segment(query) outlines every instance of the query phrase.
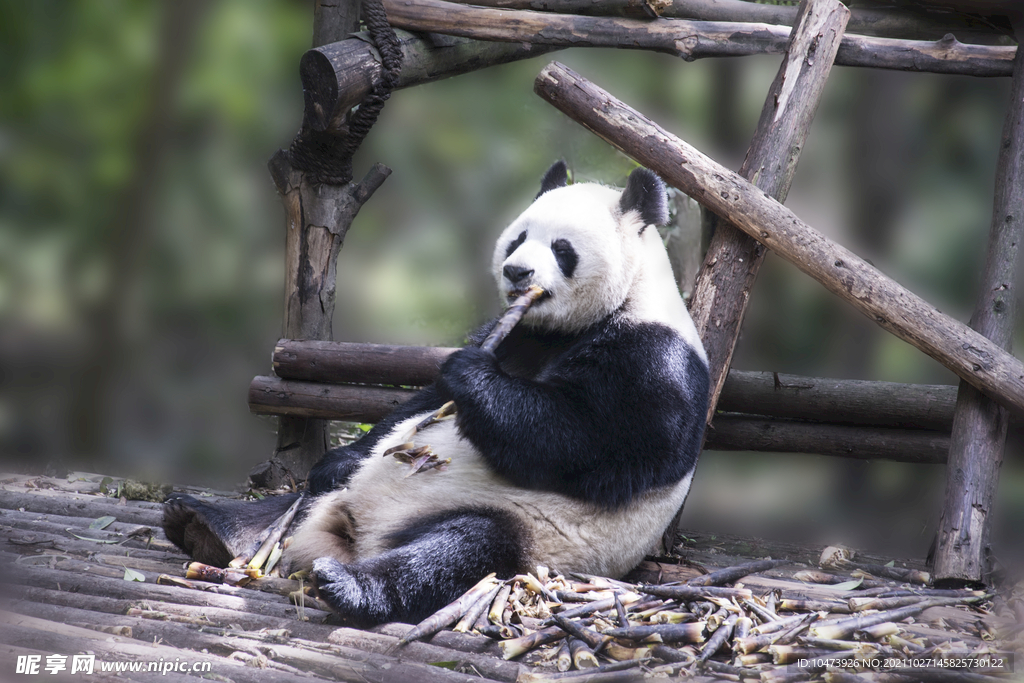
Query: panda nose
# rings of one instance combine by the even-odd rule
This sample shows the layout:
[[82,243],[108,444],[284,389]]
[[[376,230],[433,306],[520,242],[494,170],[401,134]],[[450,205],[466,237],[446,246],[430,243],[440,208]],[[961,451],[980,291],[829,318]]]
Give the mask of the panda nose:
[[520,266],[510,265],[506,265],[503,269],[503,276],[508,279],[510,283],[514,285],[519,284],[528,278],[534,273],[534,269],[528,269]]

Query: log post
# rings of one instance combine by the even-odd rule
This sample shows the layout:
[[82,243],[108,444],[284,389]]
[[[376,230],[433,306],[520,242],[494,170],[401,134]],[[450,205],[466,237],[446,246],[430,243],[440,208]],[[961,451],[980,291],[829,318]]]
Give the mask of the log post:
[[[790,48],[769,91],[750,148],[738,173],[781,203],[785,201],[804,145],[850,13],[840,2],[814,3],[803,2]],[[696,281],[690,311],[709,357],[711,391],[707,419],[710,424],[729,369],[751,289],[766,252],[760,243],[726,221],[719,221]]]
[[[957,585],[982,583],[988,573],[986,552],[990,527],[989,517],[997,488],[1008,422],[1007,410],[966,382],[961,380],[954,417],[948,461],[945,501],[940,521],[935,558],[935,576],[943,583]],[[1024,237],[1024,54],[1019,50],[1014,63],[1010,100],[1002,134],[996,173],[994,203],[987,254],[977,305],[970,325],[1001,348],[1009,350],[1013,329],[1017,274],[1021,241]],[[1024,36],[1023,26],[1017,26],[1017,36]]]
[[[785,201],[807,136],[851,12],[837,0],[817,2],[802,0],[785,58],[770,88],[752,141],[739,173],[781,203]],[[706,422],[710,425],[727,376],[751,289],[766,252],[760,243],[726,221],[719,221],[695,283],[690,303],[690,312],[708,354],[710,375],[710,392]],[[682,506],[662,539],[666,549],[671,551],[681,512]]]
[[[283,336],[299,339],[328,340],[332,338],[332,322],[335,304],[336,261],[346,233],[362,205],[391,173],[381,164],[374,165],[361,182],[339,185],[315,182],[312,177],[292,166],[289,154],[282,149],[268,162],[270,172],[284,203],[286,224],[286,267]],[[279,420],[277,444],[272,458],[256,466],[249,475],[254,485],[274,488],[301,480],[329,447],[328,420],[283,416]],[[315,7],[314,28],[314,48],[322,41],[336,42],[358,29],[360,0],[327,4],[318,0]]]
[[713,211],[726,218],[890,332],[937,360],[962,378],[1012,409],[1024,412],[1024,364],[991,341],[960,322],[945,315],[847,249],[831,241],[739,175],[728,170],[561,64],[553,63],[544,68],[535,81],[535,91],[566,114]]

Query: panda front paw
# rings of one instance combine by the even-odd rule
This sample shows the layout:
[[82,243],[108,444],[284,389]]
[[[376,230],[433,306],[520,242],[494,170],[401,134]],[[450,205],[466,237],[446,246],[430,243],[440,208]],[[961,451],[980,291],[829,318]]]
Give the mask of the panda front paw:
[[464,347],[449,357],[442,366],[438,382],[442,395],[449,394],[455,397],[464,395],[466,391],[478,386],[485,379],[497,370],[497,360],[493,352],[483,350],[478,347]]

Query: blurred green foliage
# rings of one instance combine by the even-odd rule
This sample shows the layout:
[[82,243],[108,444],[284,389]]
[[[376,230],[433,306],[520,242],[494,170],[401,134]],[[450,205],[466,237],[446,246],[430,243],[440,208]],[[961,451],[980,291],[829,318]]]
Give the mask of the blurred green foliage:
[[[59,465],[162,477],[235,481],[272,451],[274,423],[248,415],[245,391],[251,376],[268,372],[270,350],[280,331],[283,272],[283,215],[264,164],[278,147],[287,146],[300,123],[302,99],[296,64],[311,37],[312,3],[304,0],[169,1],[0,2],[0,275],[0,452],[17,467]],[[339,261],[336,337],[347,340],[455,344],[496,306],[488,265],[494,237],[535,193],[537,179],[554,159],[566,158],[580,179],[620,183],[634,164],[533,96],[532,80],[549,56],[396,93],[356,159],[356,175],[378,160],[396,171],[357,217]],[[850,247],[949,313],[966,320],[973,305],[990,214],[996,153],[1007,95],[1006,80],[836,69],[832,73],[787,204],[817,228]],[[954,382],[949,372],[853,312],[785,263],[770,258],[755,289],[735,365],[747,369],[917,382]],[[729,167],[739,167],[779,57],[685,63],[666,55],[610,50],[574,51],[555,56]],[[793,510],[764,520],[817,517],[830,523],[850,511],[832,490],[849,490],[881,511],[906,511],[902,527],[926,528],[935,517],[934,492],[942,486],[941,468],[843,466],[821,458],[707,457],[690,507],[727,527],[781,502],[717,497],[717,492],[748,477],[772,484]],[[785,491],[786,476],[798,470],[816,481]],[[175,57],[184,65],[176,78],[160,79]],[[185,28],[168,40],[163,30],[176,22]]]

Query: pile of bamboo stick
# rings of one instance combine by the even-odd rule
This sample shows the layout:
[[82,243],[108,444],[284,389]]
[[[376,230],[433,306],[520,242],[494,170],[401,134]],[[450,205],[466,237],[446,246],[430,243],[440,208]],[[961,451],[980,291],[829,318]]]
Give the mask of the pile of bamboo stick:
[[[1001,655],[993,635],[976,625],[991,606],[989,593],[972,590],[939,590],[928,587],[928,573],[887,566],[859,566],[841,559],[848,576],[817,570],[799,571],[793,578],[834,589],[836,598],[811,600],[773,590],[763,594],[742,585],[743,578],[787,563],[779,560],[760,560],[720,570],[680,583],[649,586],[583,575],[563,576],[540,566],[537,571],[500,582],[491,574],[446,608],[429,617],[402,638],[402,644],[430,636],[449,626],[458,632],[476,632],[497,639],[505,659],[521,658],[542,669],[522,674],[519,683],[558,680],[592,683],[637,680],[650,673],[776,683],[795,681],[868,681],[900,683],[904,681],[1003,681],[1010,667],[976,666],[966,669],[936,664],[970,660],[996,662]],[[958,606],[966,618],[939,630],[912,621],[928,608]]]

